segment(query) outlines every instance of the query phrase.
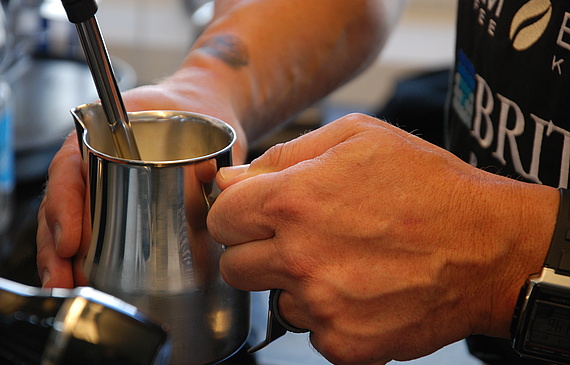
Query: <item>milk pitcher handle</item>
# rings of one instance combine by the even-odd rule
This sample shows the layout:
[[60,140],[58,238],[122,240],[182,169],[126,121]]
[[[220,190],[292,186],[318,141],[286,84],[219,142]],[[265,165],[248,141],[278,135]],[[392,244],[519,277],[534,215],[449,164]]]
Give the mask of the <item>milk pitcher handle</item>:
[[310,331],[307,329],[303,329],[293,326],[282,317],[278,309],[278,303],[279,297],[282,291],[281,289],[274,289],[270,291],[269,302],[267,328],[265,338],[262,342],[248,349],[248,353],[251,354],[256,352],[264,348],[272,342],[286,334],[287,331],[295,333],[304,333]]

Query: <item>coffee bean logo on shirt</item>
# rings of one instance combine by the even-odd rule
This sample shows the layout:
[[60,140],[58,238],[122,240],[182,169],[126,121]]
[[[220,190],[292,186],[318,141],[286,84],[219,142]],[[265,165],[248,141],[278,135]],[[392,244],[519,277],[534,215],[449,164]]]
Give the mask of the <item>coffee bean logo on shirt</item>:
[[544,33],[550,21],[552,13],[552,5],[549,0],[531,0],[522,7],[515,15],[511,24],[509,36],[515,49],[519,51],[525,50],[532,46]]

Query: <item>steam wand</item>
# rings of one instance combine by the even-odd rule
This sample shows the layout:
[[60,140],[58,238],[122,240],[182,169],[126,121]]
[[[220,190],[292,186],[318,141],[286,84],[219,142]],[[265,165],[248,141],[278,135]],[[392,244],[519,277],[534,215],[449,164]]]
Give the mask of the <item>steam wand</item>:
[[81,43],[99,95],[115,144],[119,157],[134,160],[140,160],[140,154],[128,118],[114,74],[110,60],[95,15],[98,9],[96,0],[61,0],[70,22],[75,23]]

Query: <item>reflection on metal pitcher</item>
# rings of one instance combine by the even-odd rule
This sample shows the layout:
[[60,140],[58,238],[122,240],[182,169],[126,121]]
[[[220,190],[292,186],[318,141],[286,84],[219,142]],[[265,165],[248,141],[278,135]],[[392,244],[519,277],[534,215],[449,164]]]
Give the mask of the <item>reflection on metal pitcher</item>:
[[88,284],[116,296],[169,323],[173,341],[173,363],[196,364],[212,363],[230,356],[242,346],[249,332],[249,294],[229,287],[223,280],[219,272],[219,258],[224,248],[209,236],[206,225],[206,216],[219,191],[214,181],[218,168],[231,165],[231,150],[236,135],[228,124],[207,116],[175,111],[148,111],[129,114],[142,160],[126,160],[118,157],[101,107],[97,103],[78,107],[73,110],[86,171],[89,192],[85,201],[91,223],[83,237],[82,248],[85,258],[78,265]]

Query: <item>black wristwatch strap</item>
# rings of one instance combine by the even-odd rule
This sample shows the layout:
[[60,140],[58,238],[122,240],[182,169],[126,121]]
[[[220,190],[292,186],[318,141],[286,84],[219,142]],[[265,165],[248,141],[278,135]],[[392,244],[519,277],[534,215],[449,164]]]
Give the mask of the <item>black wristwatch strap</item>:
[[560,190],[560,202],[557,220],[554,233],[545,263],[546,267],[554,269],[556,273],[564,275],[570,275],[570,191],[562,188]]

